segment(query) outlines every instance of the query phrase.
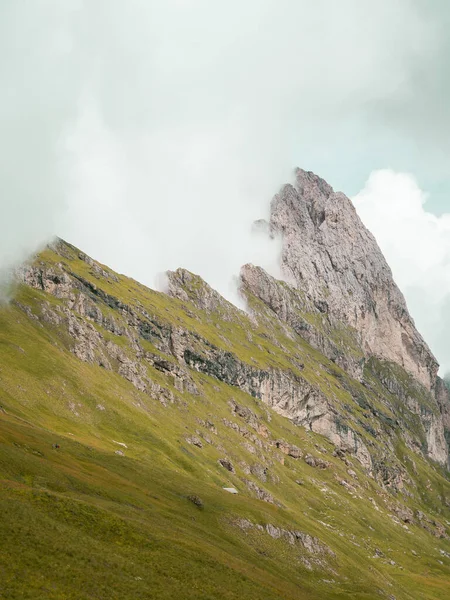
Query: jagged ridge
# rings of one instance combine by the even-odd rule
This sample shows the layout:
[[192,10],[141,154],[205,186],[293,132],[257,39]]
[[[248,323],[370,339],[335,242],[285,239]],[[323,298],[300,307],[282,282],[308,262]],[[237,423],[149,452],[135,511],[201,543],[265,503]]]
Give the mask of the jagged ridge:
[[[440,379],[431,391],[396,361],[390,361],[362,344],[362,332],[315,300],[307,289],[275,280],[258,267],[246,266],[242,272],[242,292],[248,301],[249,315],[232,306],[197,276],[182,269],[168,274],[169,295],[153,292],[99,264],[69,244],[59,241],[23,269],[14,304],[0,311],[0,386],[3,409],[0,434],[5,461],[0,460],[1,475],[5,478],[3,520],[14,534],[0,536],[3,545],[11,538],[9,567],[28,558],[16,550],[36,538],[46,551],[33,554],[34,566],[21,579],[6,578],[11,597],[23,595],[21,580],[33,590],[40,577],[47,577],[46,598],[104,598],[114,588],[125,598],[167,593],[197,600],[200,588],[211,598],[222,598],[225,584],[231,598],[280,598],[388,597],[393,594],[399,600],[445,598],[448,591],[450,549],[447,526],[450,519],[450,492],[447,474],[431,458],[445,465],[447,458],[444,434],[450,412],[448,394]],[[48,542],[67,520],[70,526],[71,563],[78,565],[87,552],[98,568],[94,575],[85,564],[75,578],[65,556],[60,568],[49,571]],[[20,505],[35,529],[24,538],[22,528],[15,529]],[[118,568],[98,563],[98,541],[107,552],[111,549]],[[47,449],[55,437],[64,448],[61,456]],[[111,588],[99,586],[106,572],[111,579]],[[426,577],[415,575],[430,564],[433,572]],[[240,493],[233,497],[222,488],[234,488]],[[37,529],[41,521],[48,524],[44,534]],[[95,544],[85,533],[96,532]],[[83,539],[82,552],[73,540]],[[130,584],[130,553],[134,574]],[[154,547],[163,549],[155,560]]]

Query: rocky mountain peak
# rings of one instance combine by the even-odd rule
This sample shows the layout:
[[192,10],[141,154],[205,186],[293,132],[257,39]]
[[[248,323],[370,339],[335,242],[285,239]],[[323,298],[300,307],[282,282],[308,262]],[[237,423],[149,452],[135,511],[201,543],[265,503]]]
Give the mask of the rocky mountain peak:
[[334,191],[332,187],[324,180],[311,171],[306,171],[298,167],[295,171],[295,187],[306,201],[313,204],[318,202],[321,198],[324,199],[328,198]]
[[282,268],[287,280],[294,282],[295,288],[307,297],[309,306],[308,311],[325,314],[331,325],[344,324],[352,328],[358,337],[360,345],[366,357],[374,356],[397,363],[410,373],[427,388],[431,389],[434,385],[438,368],[438,363],[418,331],[408,311],[404,297],[395,282],[390,269],[374,237],[362,223],[351,201],[342,193],[336,191],[322,179],[313,173],[297,168],[295,185],[285,185],[272,201],[269,227],[272,234],[282,234]]

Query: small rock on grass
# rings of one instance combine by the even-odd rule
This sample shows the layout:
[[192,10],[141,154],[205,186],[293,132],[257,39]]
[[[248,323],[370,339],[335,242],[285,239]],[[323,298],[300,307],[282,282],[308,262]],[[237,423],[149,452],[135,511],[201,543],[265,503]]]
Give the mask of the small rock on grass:
[[201,508],[205,507],[204,506],[204,502],[198,495],[192,494],[187,497],[189,501],[190,501],[198,507]]

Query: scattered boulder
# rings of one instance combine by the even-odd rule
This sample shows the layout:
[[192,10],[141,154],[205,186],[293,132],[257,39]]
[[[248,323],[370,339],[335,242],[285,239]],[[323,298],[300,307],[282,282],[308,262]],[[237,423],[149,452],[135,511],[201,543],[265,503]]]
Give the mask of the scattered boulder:
[[217,429],[215,425],[215,424],[208,420],[204,420],[200,418],[197,418],[197,422],[202,426],[206,428],[212,432],[213,434],[217,435]]
[[355,487],[352,485],[347,481],[343,479],[338,479],[338,480],[340,484],[341,485],[349,491],[353,493],[357,492],[356,491]]
[[438,538],[443,538],[448,539],[449,537],[446,532],[446,528],[440,523],[434,519],[430,519],[426,514],[419,510],[415,510],[415,515],[421,527],[423,528],[433,535]]
[[250,491],[252,491],[258,499],[281,507],[283,505],[274,499],[274,497],[270,493],[263,489],[259,487],[253,482],[250,480],[243,479],[244,482]]
[[336,447],[334,451],[333,452],[333,457],[337,457],[343,461],[347,466],[350,466],[350,463],[346,455],[346,453],[347,449],[343,447]]
[[314,457],[313,457],[309,454],[307,454],[304,459],[305,463],[312,467],[316,467],[317,466]]
[[394,510],[395,514],[405,523],[413,523],[413,511],[409,508],[405,506],[397,506]]
[[196,436],[186,437],[186,442],[191,445],[193,445],[199,448],[202,448],[203,446],[202,442],[199,437]]
[[231,399],[228,403],[233,414],[235,414],[242,418],[249,426],[258,431],[260,424],[259,419],[255,413],[250,409],[244,406],[237,404],[235,400]]
[[192,494],[187,497],[188,500],[197,506],[197,507],[202,508],[204,507],[204,503],[203,501],[198,495]]
[[247,441],[243,443],[243,446],[249,453],[253,454],[257,454],[256,448],[249,442],[247,442]]
[[310,454],[307,454],[304,459],[305,462],[310,466],[316,468],[325,469],[330,467],[331,463],[322,459],[318,457],[314,457]]
[[303,455],[302,451],[297,446],[290,444],[283,440],[275,440],[275,446],[285,454],[293,458],[298,459],[302,457]]
[[250,473],[258,478],[260,481],[265,482],[267,481],[267,477],[268,469],[263,466],[257,463],[250,466]]
[[213,445],[213,442],[210,436],[206,433],[203,433],[202,431],[201,435],[202,439],[208,444]]
[[290,445],[288,453],[289,456],[295,459],[298,459],[302,457],[303,455],[302,451],[296,446],[294,445]]
[[219,464],[230,472],[233,473],[235,473],[235,469],[233,465],[229,460],[225,459],[219,459],[218,462]]

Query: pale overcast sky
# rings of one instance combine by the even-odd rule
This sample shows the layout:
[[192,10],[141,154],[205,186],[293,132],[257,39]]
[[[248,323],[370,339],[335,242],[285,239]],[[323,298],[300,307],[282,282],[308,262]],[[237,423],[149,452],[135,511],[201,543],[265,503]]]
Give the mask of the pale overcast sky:
[[448,101],[450,49],[448,38],[450,4],[443,0],[232,0],[34,0],[3,0],[0,5],[0,180],[1,184],[0,269],[16,264],[52,235],[61,235],[101,261],[152,286],[158,272],[183,266],[197,272],[228,297],[234,299],[232,280],[243,263],[251,261],[275,270],[278,249],[250,237],[250,222],[267,214],[270,198],[297,166],[313,170],[354,199],[362,218],[377,237],[406,296],[416,322],[446,371],[450,369],[450,351],[447,347],[450,321],[445,307],[450,306],[450,234],[445,213],[450,213],[450,110]]

